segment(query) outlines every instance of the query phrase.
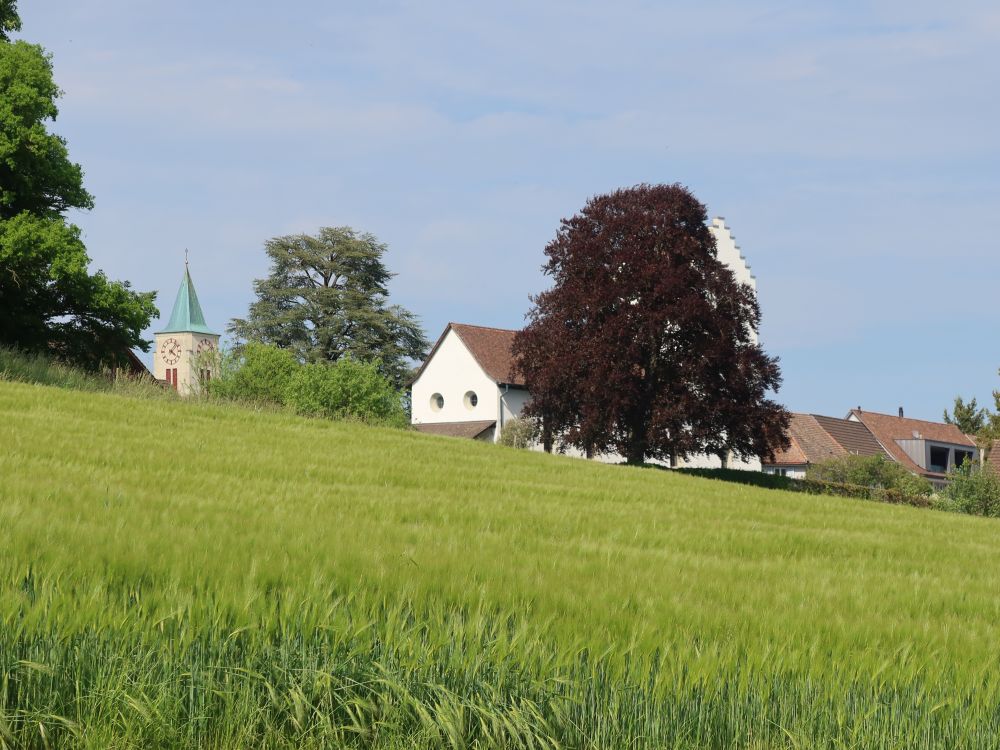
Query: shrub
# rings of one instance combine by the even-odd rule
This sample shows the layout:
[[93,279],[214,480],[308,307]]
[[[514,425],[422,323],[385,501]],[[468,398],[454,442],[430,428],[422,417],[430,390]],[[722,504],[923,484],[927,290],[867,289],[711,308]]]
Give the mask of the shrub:
[[537,430],[533,421],[527,418],[518,417],[510,420],[505,423],[499,437],[499,444],[509,447],[527,449],[537,440]]
[[938,508],[982,516],[1000,517],[1000,478],[989,470],[985,470],[967,462],[950,473],[950,483],[942,492]]
[[845,497],[921,507],[932,507],[932,500],[927,494],[910,494],[897,488],[881,488],[829,481],[812,478],[799,479],[760,472],[729,469],[691,468],[687,467],[673,470],[682,473],[706,478],[738,483],[769,489],[776,489],[809,494]]
[[288,384],[300,366],[292,353],[274,346],[256,343],[247,343],[237,355],[231,352],[222,353],[219,357],[218,376],[208,384],[209,396],[235,401],[283,404]]
[[309,364],[298,368],[289,381],[284,393],[285,403],[299,414],[331,418],[352,418],[401,426],[407,423],[401,396],[388,379],[379,372],[379,361],[361,362],[345,356],[333,364]]
[[907,496],[930,496],[933,487],[928,481],[909,472],[902,466],[880,455],[872,456],[846,455],[811,465],[807,472],[807,479],[869,488],[879,490],[892,490]]

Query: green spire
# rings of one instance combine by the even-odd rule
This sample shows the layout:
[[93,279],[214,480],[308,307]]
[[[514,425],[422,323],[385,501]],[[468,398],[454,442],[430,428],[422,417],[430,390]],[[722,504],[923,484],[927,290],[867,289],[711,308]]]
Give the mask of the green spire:
[[187,265],[185,265],[185,270],[167,327],[159,333],[190,332],[214,334],[207,326]]

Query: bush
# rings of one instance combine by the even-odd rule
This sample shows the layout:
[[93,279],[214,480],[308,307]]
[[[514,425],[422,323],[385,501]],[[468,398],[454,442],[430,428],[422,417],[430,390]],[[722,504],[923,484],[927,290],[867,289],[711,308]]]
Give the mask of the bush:
[[904,496],[930,496],[933,486],[926,480],[911,473],[899,464],[880,455],[872,456],[846,455],[811,465],[807,471],[808,480],[870,488],[876,490],[888,490],[897,492]]
[[897,488],[878,488],[839,482],[826,481],[812,478],[799,479],[760,472],[729,469],[681,468],[673,471],[707,478],[750,485],[767,489],[776,489],[809,494],[844,497],[920,507],[932,507],[932,500],[927,494],[909,494]]
[[281,404],[285,404],[285,393],[290,381],[300,366],[291,352],[273,346],[256,343],[247,343],[238,354],[230,353],[221,353],[217,377],[208,384],[208,392],[210,396],[234,401]]
[[994,517],[1000,517],[1000,477],[971,463],[967,462],[950,473],[950,483],[942,492],[937,507],[944,510],[950,510],[975,515]]
[[537,436],[537,430],[533,420],[519,417],[507,421],[504,425],[498,441],[500,445],[522,449],[530,448],[535,443]]
[[284,394],[286,404],[300,415],[332,418],[351,418],[400,426],[407,424],[401,396],[388,379],[379,372],[379,361],[365,363],[346,356],[333,364],[311,364],[299,367],[289,381]]

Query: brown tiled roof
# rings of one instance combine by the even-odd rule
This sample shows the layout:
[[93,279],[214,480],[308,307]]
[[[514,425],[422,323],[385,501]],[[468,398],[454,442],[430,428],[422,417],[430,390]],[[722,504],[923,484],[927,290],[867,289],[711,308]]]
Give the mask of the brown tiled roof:
[[846,452],[864,456],[885,455],[885,452],[875,437],[867,427],[860,423],[849,420],[817,415],[812,416],[817,422]]
[[414,425],[415,429],[423,433],[454,437],[473,439],[495,426],[496,421],[484,421],[449,422],[437,423],[423,423]]
[[512,385],[523,385],[523,380],[518,372],[511,349],[517,331],[512,330],[452,323],[451,327],[457,334],[489,377],[497,382]]
[[1000,440],[994,440],[991,444],[984,465],[987,471],[989,471],[995,475],[1000,476]]
[[508,329],[503,329],[456,323],[452,322],[446,327],[412,380],[418,378],[449,332],[453,329],[460,339],[489,378],[498,383],[524,388],[523,378],[517,370],[511,350],[514,337],[517,331]]
[[863,424],[842,419],[817,415],[794,413],[791,417],[788,433],[790,448],[775,455],[773,463],[779,465],[799,465],[815,463],[851,453],[862,455],[886,455],[877,441]]
[[920,468],[895,441],[899,440],[912,440],[917,434],[920,439],[965,446],[974,449],[976,444],[955,425],[908,418],[855,409],[849,412],[868,428],[882,446],[896,461],[915,473],[932,476],[943,476]]

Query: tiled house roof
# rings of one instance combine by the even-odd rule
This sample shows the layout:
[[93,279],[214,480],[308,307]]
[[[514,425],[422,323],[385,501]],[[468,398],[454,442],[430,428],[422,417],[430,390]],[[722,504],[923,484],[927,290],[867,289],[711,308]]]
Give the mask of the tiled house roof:
[[848,414],[865,426],[892,458],[909,470],[922,475],[939,477],[944,475],[923,469],[914,462],[898,444],[896,440],[911,440],[917,438],[930,441],[965,446],[975,451],[976,443],[955,425],[909,418],[854,409]]
[[496,420],[487,420],[485,421],[451,422],[435,423],[422,423],[414,425],[417,431],[430,434],[471,439],[475,439],[496,425]]
[[414,378],[418,378],[449,332],[453,330],[469,351],[488,377],[497,383],[517,387],[524,387],[523,378],[518,371],[511,349],[517,330],[503,329],[456,323],[451,322],[439,338]]
[[467,347],[490,378],[501,384],[516,385],[523,385],[523,380],[517,370],[516,365],[511,349],[517,331],[512,330],[452,323],[451,327]]
[[861,423],[826,416],[792,413],[788,434],[790,444],[788,449],[775,455],[772,464],[790,466],[816,463],[847,454],[870,455],[885,455],[885,452],[868,429]]
[[987,453],[984,464],[985,469],[995,475],[1000,476],[1000,440],[993,440]]

